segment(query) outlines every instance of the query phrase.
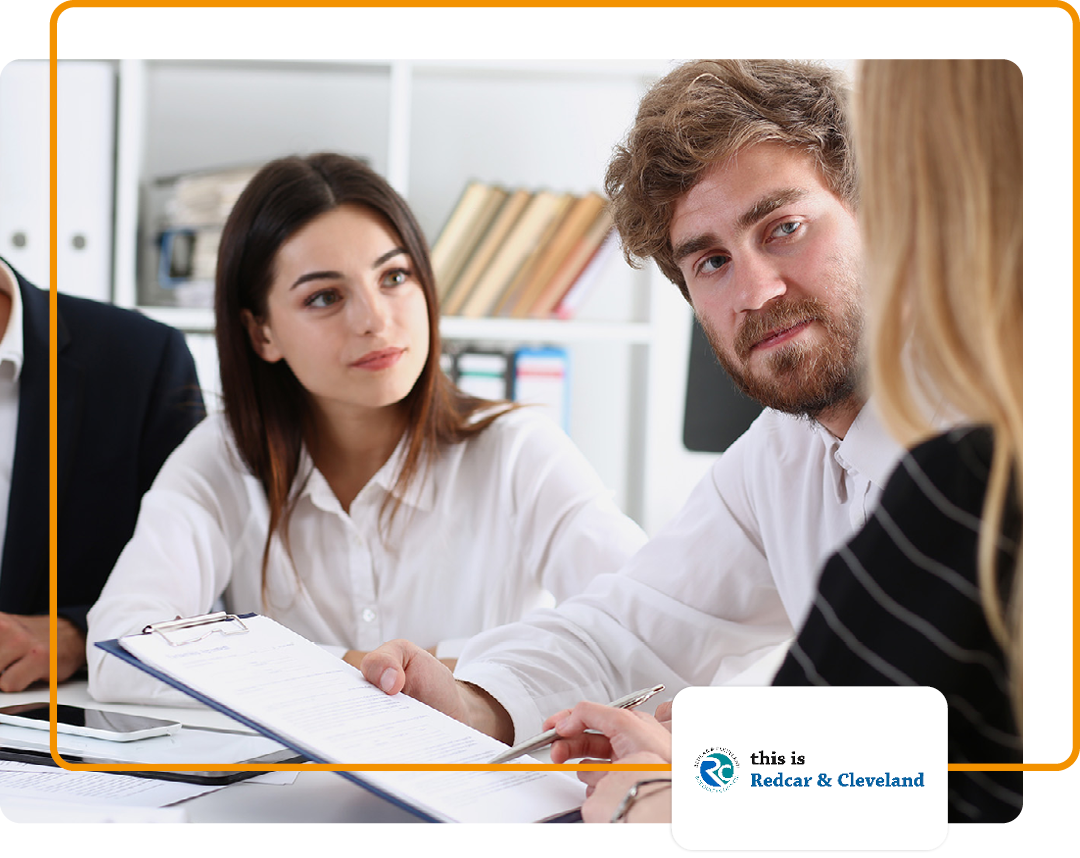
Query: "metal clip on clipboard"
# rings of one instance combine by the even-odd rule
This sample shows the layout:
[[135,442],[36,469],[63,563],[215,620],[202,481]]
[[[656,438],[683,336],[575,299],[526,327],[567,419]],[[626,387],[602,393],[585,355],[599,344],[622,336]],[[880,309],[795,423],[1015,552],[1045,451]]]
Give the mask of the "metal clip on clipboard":
[[[230,635],[247,633],[249,629],[238,615],[222,611],[185,619],[180,619],[147,625],[142,631],[143,634],[159,633],[170,646],[180,646],[200,641],[215,633]],[[193,629],[194,636],[186,635],[181,641],[169,636]],[[203,627],[218,624],[234,624],[232,628],[220,627],[202,631]]]

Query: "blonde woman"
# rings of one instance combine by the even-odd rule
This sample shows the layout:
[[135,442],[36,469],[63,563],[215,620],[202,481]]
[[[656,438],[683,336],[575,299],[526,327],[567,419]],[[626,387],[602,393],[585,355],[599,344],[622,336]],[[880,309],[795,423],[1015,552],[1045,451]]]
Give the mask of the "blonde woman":
[[[955,763],[1021,763],[1022,674],[1022,78],[1016,66],[1006,61],[869,61],[860,68],[855,106],[856,142],[864,191],[860,214],[871,295],[873,391],[890,428],[911,450],[891,480],[873,521],[827,564],[813,609],[775,684],[912,684],[938,687],[949,702],[949,761]],[[1020,813],[1020,772],[954,772],[950,774],[950,821],[1008,821]],[[942,436],[933,430],[943,412],[960,425]]]
[[[826,562],[811,613],[773,684],[864,685],[905,684],[938,687],[949,703],[949,761],[955,763],[1021,763],[1022,645],[1022,84],[1020,71],[1008,61],[865,61],[858,70],[854,115],[861,184],[860,218],[868,269],[874,396],[891,429],[911,450],[891,477],[878,509],[864,529]],[[583,704],[548,721],[567,737],[551,751],[556,762],[581,754],[642,762],[670,761],[670,744],[661,725],[646,717]],[[1021,807],[1020,772],[950,772],[949,821],[1003,822],[1015,818]],[[617,772],[593,782],[585,818],[645,820],[670,817],[669,793],[630,788],[651,774]],[[585,728],[600,729],[609,739],[583,734]],[[937,435],[943,419],[957,428]]]

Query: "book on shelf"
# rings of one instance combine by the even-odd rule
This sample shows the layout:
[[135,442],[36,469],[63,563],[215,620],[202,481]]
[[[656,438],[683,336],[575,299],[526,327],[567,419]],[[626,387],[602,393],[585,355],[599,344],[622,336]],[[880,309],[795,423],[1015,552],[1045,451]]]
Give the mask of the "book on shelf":
[[527,310],[527,316],[535,318],[545,318],[552,314],[556,306],[586,268],[607,237],[613,230],[613,221],[610,213],[605,206],[598,214],[564,257],[555,271]]
[[517,402],[541,407],[565,432],[569,430],[569,356],[566,348],[551,346],[534,348],[519,348],[513,355],[513,399]]
[[224,224],[238,197],[258,170],[258,165],[246,165],[220,169],[191,172],[155,179],[148,188],[147,203],[149,228],[145,233],[153,242],[140,266],[139,302],[151,306],[166,306],[208,309],[212,307],[218,246]]
[[518,299],[534,273],[544,262],[547,257],[550,244],[571,209],[577,201],[578,197],[570,192],[560,196],[558,206],[544,232],[540,237],[533,250],[523,262],[497,299],[490,311],[490,315],[498,317],[507,315],[507,308],[512,307]]
[[537,247],[569,195],[562,195],[547,191],[538,191],[531,195],[529,201],[458,311],[459,315],[469,318],[478,318],[490,315],[499,298],[508,287],[515,275],[530,255]]
[[615,229],[610,229],[606,236],[575,280],[555,306],[553,314],[557,319],[567,320],[574,317],[585,298],[592,289],[610,258],[615,255],[620,245],[618,234]]
[[500,314],[514,318],[525,318],[559,268],[566,256],[595,221],[601,212],[606,210],[606,199],[596,192],[588,192],[576,200],[545,247],[541,258],[523,283],[519,286],[517,296],[513,302],[506,302]]
[[432,248],[431,259],[439,298],[444,299],[449,286],[461,271],[469,255],[485,232],[498,208],[509,194],[504,188],[475,180],[468,183],[442,229]]
[[457,386],[466,393],[480,398],[494,400],[505,400],[512,399],[513,387],[512,366],[513,360],[511,353],[500,349],[489,349],[465,346],[456,353],[454,359],[454,379]]
[[464,392],[484,399],[507,400],[540,407],[564,430],[568,430],[570,361],[569,353],[565,347],[549,345],[504,348],[478,343],[453,343],[446,346],[442,358],[442,367],[447,376]]
[[209,170],[182,174],[172,179],[172,193],[166,204],[165,213],[169,223],[190,225],[211,224],[223,225],[240,194],[259,169],[254,164],[217,170]]
[[512,191],[500,207],[458,276],[448,285],[442,309],[443,315],[457,315],[477,283],[506,239],[514,225],[525,209],[532,196],[525,188]]

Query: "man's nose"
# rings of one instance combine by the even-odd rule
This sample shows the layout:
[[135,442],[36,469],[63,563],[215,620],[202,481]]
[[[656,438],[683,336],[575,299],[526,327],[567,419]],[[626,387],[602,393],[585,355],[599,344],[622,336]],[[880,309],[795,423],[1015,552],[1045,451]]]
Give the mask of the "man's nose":
[[775,260],[756,254],[743,255],[736,273],[736,300],[738,304],[736,309],[740,312],[748,312],[760,310],[769,302],[784,295],[787,290],[787,284],[780,267]]

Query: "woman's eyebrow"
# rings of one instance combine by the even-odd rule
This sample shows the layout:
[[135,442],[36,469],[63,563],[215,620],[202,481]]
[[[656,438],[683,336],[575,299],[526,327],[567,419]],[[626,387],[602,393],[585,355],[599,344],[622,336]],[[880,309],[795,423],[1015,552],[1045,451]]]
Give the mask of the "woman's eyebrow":
[[[343,279],[344,275],[340,272],[332,270],[325,270],[321,271],[315,271],[306,273],[297,278],[290,287],[290,290],[306,282],[319,279]],[[372,264],[372,269],[377,268],[396,255],[408,253],[404,247],[396,247],[377,258]]]
[[376,268],[395,256],[399,254],[406,254],[407,252],[404,247],[399,246],[385,253],[376,259],[372,265],[372,268]]
[[289,287],[291,290],[306,282],[319,279],[342,279],[343,276],[339,271],[316,271],[303,274]]

